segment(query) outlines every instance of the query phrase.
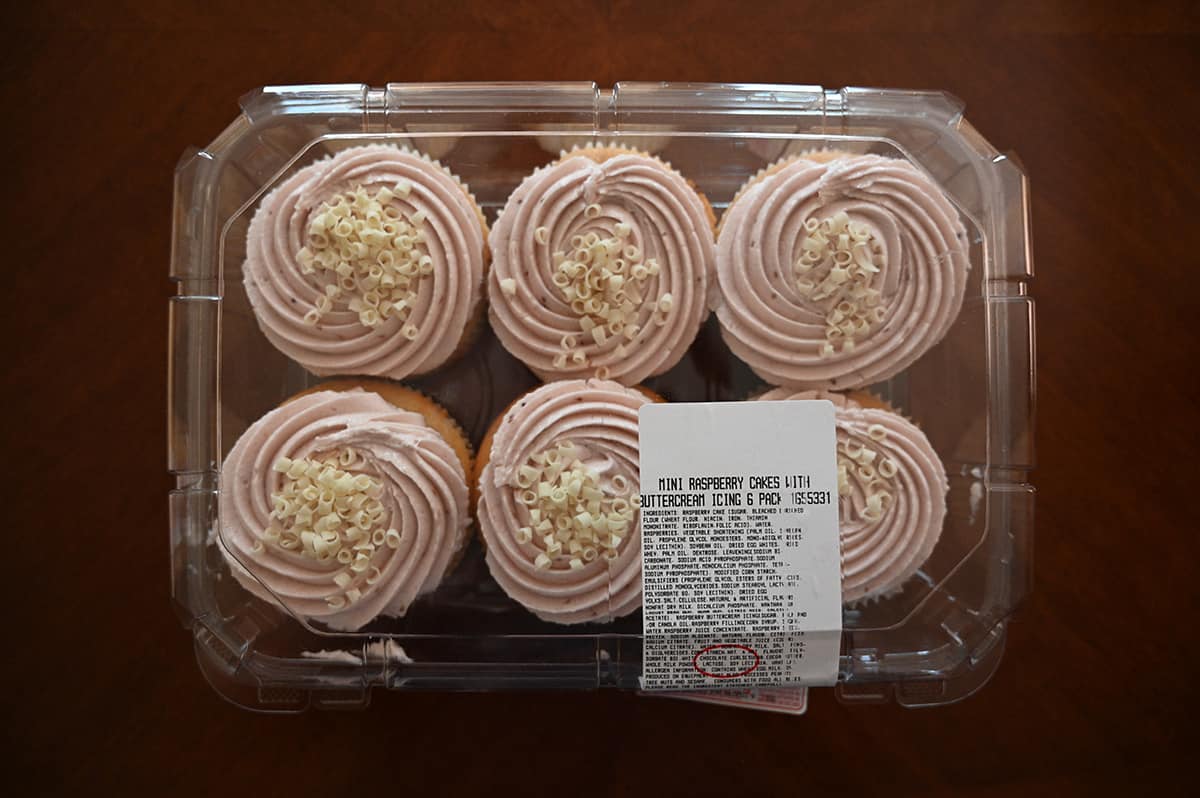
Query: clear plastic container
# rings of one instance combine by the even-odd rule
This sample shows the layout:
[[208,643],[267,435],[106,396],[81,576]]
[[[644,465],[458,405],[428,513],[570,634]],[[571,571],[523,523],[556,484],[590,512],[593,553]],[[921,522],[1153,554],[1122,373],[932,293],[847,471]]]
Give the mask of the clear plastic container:
[[[240,280],[247,226],[258,200],[281,179],[335,149],[366,141],[403,143],[432,154],[469,184],[491,221],[522,178],[570,144],[598,138],[633,145],[668,160],[706,194],[719,214],[749,176],[786,153],[824,146],[907,158],[930,175],[958,208],[969,233],[972,270],[962,311],[946,338],[908,370],[872,389],[922,426],[945,464],[950,480],[947,521],[936,551],[898,596],[844,612],[838,697],[845,701],[894,700],[906,706],[946,704],[967,696],[984,684],[999,664],[1008,621],[1030,585],[1033,498],[1034,329],[1026,177],[1013,157],[1000,154],[962,117],[963,103],[946,93],[781,85],[622,83],[607,91],[589,83],[321,85],[262,88],[241,98],[241,115],[205,149],[186,153],[176,171],[171,265],[168,466],[176,485],[170,494],[172,593],[179,616],[191,632],[200,668],[219,694],[242,706],[269,711],[367,704],[371,689],[636,688],[641,670],[641,612],[606,625],[564,627],[543,623],[505,596],[490,578],[477,540],[438,590],[414,604],[405,618],[376,622],[357,634],[328,634],[256,599],[236,584],[216,547],[220,462],[246,427],[289,396],[320,381],[271,346],[256,325]],[[413,383],[450,409],[477,445],[491,419],[537,380],[488,333],[467,356]],[[763,385],[728,352],[711,317],[682,363],[647,384],[673,401],[740,400]]]

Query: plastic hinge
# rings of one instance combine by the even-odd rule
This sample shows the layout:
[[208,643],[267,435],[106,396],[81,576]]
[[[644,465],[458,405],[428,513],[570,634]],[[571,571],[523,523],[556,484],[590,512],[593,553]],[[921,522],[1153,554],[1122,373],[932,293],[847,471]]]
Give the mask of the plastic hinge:
[[993,368],[989,375],[989,393],[993,396],[1013,395],[1012,401],[993,404],[989,409],[988,462],[992,477],[998,469],[1032,469],[1035,462],[1034,434],[1035,414],[1036,366],[1034,354],[1034,303],[1030,297],[994,297],[987,302],[989,362],[1006,364],[1004,369]]
[[1029,194],[1029,180],[1022,162],[1012,153],[1004,154],[996,153],[990,158],[989,169],[994,182],[993,189],[1000,200],[996,204],[996,215],[992,237],[992,250],[988,259],[986,277],[990,280],[1005,280],[1030,281],[1034,274],[1033,257],[1031,247],[1031,210]]
[[176,474],[193,474],[216,471],[217,352],[217,315],[218,303],[215,297],[195,296],[175,296],[169,302],[168,402],[168,469]]
[[365,114],[368,104],[367,97],[370,90],[366,84],[313,84],[282,86],[266,86],[243,95],[239,101],[243,114],[252,126],[282,115],[299,115],[340,116]]
[[170,259],[170,278],[177,283],[177,293],[182,296],[214,293],[209,284],[216,282],[213,270],[205,268],[210,262],[203,231],[207,210],[212,203],[214,159],[210,153],[193,148],[186,152],[177,164],[174,181],[174,207]]
[[[216,394],[217,278],[212,263],[212,245],[205,234],[212,203],[214,161],[210,153],[193,150],[182,158],[176,170],[170,277],[176,282],[177,295],[169,299],[168,316],[167,411],[168,415],[167,468],[177,475],[177,488],[198,490],[204,487],[205,475],[211,472],[216,449]],[[173,564],[175,556],[174,542],[187,534],[174,526],[182,519],[172,514]],[[186,590],[177,595],[179,606],[188,609],[191,592]],[[178,568],[172,567],[173,579],[178,575]]]
[[203,570],[204,550],[207,545],[208,534],[216,514],[216,493],[210,489],[196,487],[191,489],[173,491],[169,494],[170,530],[169,550],[171,562],[171,593],[174,605],[182,623],[189,627],[209,613],[205,604],[211,597]]
[[423,132],[487,130],[492,131],[520,131],[553,128],[592,129],[597,126],[602,103],[597,85],[593,82],[565,82],[550,84],[507,82],[390,84],[385,89],[386,98],[387,130],[393,132]]
[[686,125],[689,130],[716,131],[772,130],[782,125],[789,131],[811,132],[824,127],[826,92],[819,86],[750,84],[618,82],[613,89],[611,104],[615,127],[622,130],[637,129],[646,126]]
[[842,112],[859,120],[871,117],[883,117],[910,120],[916,118],[923,118],[943,126],[955,126],[961,118],[966,103],[948,92],[938,91],[882,89],[867,87],[848,87],[841,90],[843,101]]
[[774,84],[623,81],[615,84],[613,92],[623,112],[654,110],[668,113],[689,114],[707,114],[715,112],[723,116],[740,115],[747,112],[772,114],[823,113],[826,93],[821,86]]
[[1028,483],[1005,483],[988,486],[989,528],[998,530],[1007,535],[1003,548],[1004,566],[1000,574],[1005,581],[989,592],[994,596],[993,606],[984,608],[985,612],[999,620],[1011,617],[1032,589],[1033,567],[1033,534],[1035,522],[1036,489]]

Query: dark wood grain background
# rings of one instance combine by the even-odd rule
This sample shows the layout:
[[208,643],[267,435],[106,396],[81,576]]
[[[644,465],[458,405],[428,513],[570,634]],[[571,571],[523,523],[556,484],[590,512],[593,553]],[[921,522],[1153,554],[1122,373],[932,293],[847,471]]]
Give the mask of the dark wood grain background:
[[[5,777],[24,780],[31,794],[405,794],[739,794],[1038,795],[1185,790],[1192,778],[1184,741],[1195,722],[1197,634],[1200,262],[1200,14],[1192,4],[841,2],[551,3],[439,3],[209,2],[50,4],[4,11],[0,73],[5,191],[0,203],[0,311],[4,414],[0,536],[7,629],[2,664]],[[967,116],[997,147],[1017,151],[1032,175],[1039,370],[1036,590],[1012,626],[1005,662],[982,693],[952,708],[912,711],[890,706],[843,707],[819,691],[807,716],[797,719],[618,694],[379,695],[367,713],[258,717],[228,706],[206,686],[168,602],[165,430],[166,301],[172,169],[185,147],[208,143],[237,113],[237,96],[260,84],[484,79],[757,81],[947,89],[967,101]]]

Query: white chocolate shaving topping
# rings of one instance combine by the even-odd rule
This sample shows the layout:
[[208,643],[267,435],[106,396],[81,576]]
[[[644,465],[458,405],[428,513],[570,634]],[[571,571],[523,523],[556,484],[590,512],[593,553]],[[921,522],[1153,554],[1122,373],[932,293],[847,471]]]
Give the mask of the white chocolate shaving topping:
[[[623,334],[627,328],[626,319],[637,317],[646,301],[646,280],[659,276],[660,266],[653,257],[642,263],[639,247],[624,244],[632,229],[626,224],[617,224],[612,237],[601,238],[595,233],[575,237],[571,243],[580,245],[571,252],[556,251],[553,258],[557,265],[552,281],[559,291],[563,300],[579,318],[579,329],[590,336],[596,347],[602,348],[608,337]],[[564,364],[577,345],[574,335],[564,335],[560,342],[561,350],[553,362]],[[671,310],[672,296],[667,292],[653,305],[665,315]],[[501,290],[510,296],[516,293],[515,279],[501,280]],[[537,228],[534,241],[541,244],[549,243],[546,228]],[[611,373],[611,367],[602,364],[595,369],[595,376],[604,379]],[[624,348],[618,344],[618,356],[624,355]]]
[[[387,512],[381,500],[382,487],[379,481],[366,474],[343,470],[338,465],[355,466],[361,459],[354,449],[348,448],[320,459],[316,457],[293,459],[283,456],[275,461],[274,470],[284,476],[284,483],[278,491],[272,493],[271,523],[264,534],[265,539],[284,549],[297,551],[302,555],[320,561],[332,559],[349,564],[355,573],[366,570],[379,544],[384,542],[389,529]],[[347,587],[352,578],[344,572],[338,572],[332,580],[340,587]],[[347,595],[346,599],[351,603],[358,599]]]
[[480,477],[478,519],[486,546],[488,569],[506,593],[543,619],[563,624],[610,620],[635,610],[641,603],[641,576],[637,412],[649,400],[641,393],[610,381],[593,379],[548,383],[521,398],[506,414],[493,437],[490,457]]
[[330,311],[343,305],[366,327],[378,327],[394,315],[401,321],[406,321],[417,301],[419,282],[433,272],[432,260],[425,242],[427,236],[421,212],[412,213],[406,220],[398,208],[389,203],[402,187],[398,184],[392,189],[382,187],[373,195],[361,186],[343,194],[336,194],[319,207],[309,227],[306,246],[296,254],[303,274],[315,274],[325,283],[314,308],[305,315],[305,321],[315,325]]
[[868,226],[852,224],[846,211],[841,211],[822,221],[812,218],[805,221],[804,228],[808,233],[801,243],[801,253],[793,266],[797,292],[825,309],[825,339],[831,346],[822,346],[821,355],[828,357],[835,347],[847,352],[855,348],[856,339],[867,336],[881,317],[875,316],[883,293],[873,285],[881,282],[881,268],[886,262],[881,243]]
[[[518,499],[529,508],[530,525],[515,529],[514,536],[518,543],[525,545],[540,539],[543,551],[534,556],[535,567],[552,568],[569,554],[593,549],[592,560],[600,550],[607,558],[614,559],[634,520],[636,510],[629,504],[628,481],[619,475],[604,486],[596,470],[576,457],[574,443],[565,439],[551,449],[532,455],[527,464],[518,469],[514,488],[518,493]],[[578,569],[573,560],[567,560],[569,567]]]

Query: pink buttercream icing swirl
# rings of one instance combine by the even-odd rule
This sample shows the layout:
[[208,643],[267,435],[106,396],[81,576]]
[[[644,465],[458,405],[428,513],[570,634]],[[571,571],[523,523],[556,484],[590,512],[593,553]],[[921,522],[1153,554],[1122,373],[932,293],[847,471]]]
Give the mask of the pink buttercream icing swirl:
[[[489,236],[494,260],[488,280],[489,318],[502,344],[544,380],[580,378],[599,374],[629,386],[667,370],[678,362],[692,342],[715,297],[715,243],[704,203],[683,177],[653,157],[632,153],[618,154],[599,163],[586,156],[567,154],[560,160],[532,173],[512,194]],[[553,282],[557,265],[554,253],[571,256],[573,238],[595,233],[601,240],[616,237],[618,225],[629,228],[622,244],[636,246],[642,258],[657,260],[661,270],[642,286],[643,300],[623,323],[639,327],[632,340],[619,333],[610,335],[600,344],[580,329],[580,316]],[[579,336],[587,363],[554,363],[565,335]],[[673,306],[662,324],[655,321],[655,303],[668,293]],[[535,231],[545,228],[546,243],[535,241]]]
[[928,559],[941,535],[946,513],[947,479],[944,466],[921,429],[897,413],[864,406],[844,395],[823,391],[796,391],[780,387],[762,395],[759,400],[827,399],[835,404],[836,437],[840,448],[850,441],[878,452],[874,467],[887,458],[895,466],[895,475],[883,481],[890,483],[892,498],[877,520],[868,518],[866,481],[858,477],[851,463],[848,491],[839,500],[843,601],[848,604],[895,593]]
[[[376,394],[355,389],[347,392],[324,391],[301,396],[266,414],[246,430],[225,458],[221,478],[219,546],[239,583],[260,598],[339,631],[354,631],[379,616],[401,617],[416,597],[431,591],[441,582],[456,552],[465,545],[469,525],[468,490],[463,467],[451,446],[416,413],[399,410]],[[370,569],[357,572],[335,559],[319,560],[272,544],[265,535],[272,522],[272,496],[281,489],[285,476],[272,468],[280,458],[299,459],[347,450],[354,450],[360,459],[352,470],[382,483],[381,500],[389,525],[401,535],[397,546],[380,545],[371,553]],[[350,588],[361,592],[361,598],[340,608],[331,607],[329,598],[344,595]],[[350,579],[344,586],[334,582],[340,574]]]
[[493,438],[490,459],[481,473],[477,516],[487,551],[486,560],[492,576],[508,595],[544,620],[562,624],[611,621],[641,606],[641,513],[636,513],[627,538],[620,543],[615,559],[598,558],[576,570],[569,567],[569,555],[556,556],[550,568],[538,569],[534,561],[546,548],[537,535],[527,543],[518,543],[514,532],[530,523],[529,509],[519,501],[518,469],[535,455],[566,441],[574,445],[575,456],[598,475],[602,492],[614,496],[613,480],[619,476],[627,482],[630,495],[637,495],[639,488],[638,443],[638,409],[651,400],[638,391],[611,381],[590,379],[549,383],[519,399],[506,413]]
[[[747,186],[725,212],[718,238],[718,279],[721,297],[717,312],[725,339],[732,351],[767,382],[797,388],[856,388],[887,379],[904,369],[942,339],[957,316],[963,300],[969,268],[965,230],[956,209],[928,177],[907,161],[872,155],[842,157],[823,164],[798,157]],[[827,219],[843,211],[852,224],[868,231],[887,260],[870,285],[880,293],[881,318],[848,349],[821,352],[827,341],[828,308],[798,288],[793,268],[803,253],[807,219]]]
[[[263,199],[250,224],[242,280],[262,332],[281,351],[317,375],[348,374],[378,375],[398,379],[431,371],[445,362],[455,351],[482,298],[482,284],[485,265],[484,234],[478,210],[464,186],[438,163],[411,151],[388,145],[353,147],[300,170]],[[320,273],[305,274],[298,259],[311,222],[323,204],[335,195],[361,187],[372,193],[382,188],[392,189],[401,180],[412,184],[407,197],[397,194],[386,203],[407,217],[422,213],[426,238],[422,245],[432,259],[433,273],[420,280],[408,320],[420,333],[411,341],[402,331],[406,323],[394,315],[375,328],[363,325],[345,302],[339,302],[314,325],[305,322],[305,315],[322,296],[329,279]]]

